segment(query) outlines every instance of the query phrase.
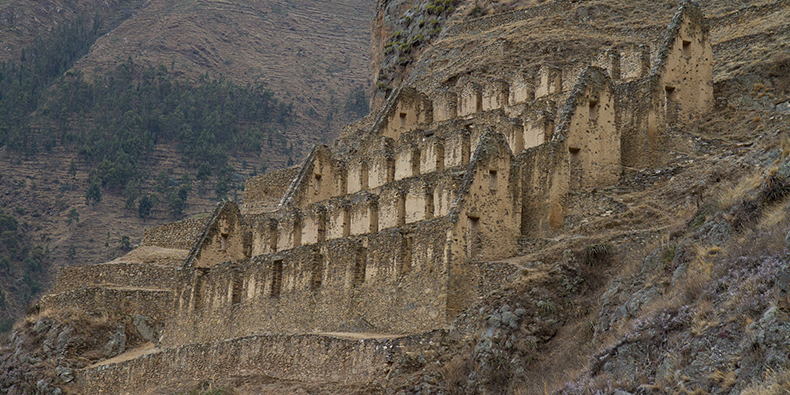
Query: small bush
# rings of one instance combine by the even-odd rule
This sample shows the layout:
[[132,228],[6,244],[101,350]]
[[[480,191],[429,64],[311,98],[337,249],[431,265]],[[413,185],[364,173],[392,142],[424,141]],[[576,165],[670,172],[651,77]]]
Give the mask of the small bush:
[[583,254],[584,260],[587,265],[593,266],[607,263],[610,261],[612,253],[612,248],[610,244],[605,243],[603,244],[597,244],[589,246],[584,250]]

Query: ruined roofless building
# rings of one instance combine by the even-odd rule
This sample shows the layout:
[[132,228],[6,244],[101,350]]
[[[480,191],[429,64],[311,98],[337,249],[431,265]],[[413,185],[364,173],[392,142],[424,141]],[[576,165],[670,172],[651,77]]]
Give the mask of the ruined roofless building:
[[[664,140],[671,126],[699,116],[712,109],[712,60],[710,39],[703,15],[693,3],[683,2],[667,28],[653,34],[610,36],[609,45],[565,68],[548,63],[510,70],[496,77],[465,74],[430,84],[409,84],[392,92],[370,127],[354,129],[331,146],[316,146],[301,167],[259,177],[248,182],[243,207],[227,201],[219,205],[208,220],[174,223],[147,231],[142,245],[182,248],[191,244],[191,251],[178,270],[164,267],[117,281],[137,281],[136,297],[121,289],[88,295],[86,290],[72,290],[78,281],[97,273],[95,283],[104,283],[121,264],[79,268],[64,268],[57,281],[60,293],[43,298],[41,308],[65,306],[77,299],[81,308],[100,300],[143,315],[146,306],[156,306],[154,319],[163,322],[158,345],[171,348],[265,333],[367,332],[401,334],[425,332],[445,327],[477,298],[494,288],[502,276],[490,262],[517,254],[519,238],[549,237],[564,224],[565,198],[572,191],[616,185],[625,166],[642,168],[656,164]],[[522,17],[565,12],[565,2],[552,2],[522,11]],[[156,277],[166,277],[174,292],[146,292],[157,283]],[[482,18],[450,29],[476,29],[494,20]],[[270,205],[273,191],[287,189],[276,205]]]
[[315,146],[274,211],[255,210],[256,201],[246,201],[241,210],[231,201],[218,206],[177,275],[173,313],[162,341],[167,345],[213,341],[262,332],[291,333],[353,331],[385,333],[416,333],[444,327],[485,291],[486,262],[517,254],[519,237],[544,237],[563,225],[565,196],[571,191],[616,184],[624,166],[649,166],[657,159],[663,137],[671,125],[706,113],[712,106],[710,37],[702,14],[692,3],[683,3],[665,32],[661,46],[650,50],[648,41],[626,36],[567,71],[545,63],[536,69],[513,70],[507,78],[477,80],[469,75],[454,81],[454,85],[426,91],[408,85],[394,91],[369,128],[358,130],[330,147]]

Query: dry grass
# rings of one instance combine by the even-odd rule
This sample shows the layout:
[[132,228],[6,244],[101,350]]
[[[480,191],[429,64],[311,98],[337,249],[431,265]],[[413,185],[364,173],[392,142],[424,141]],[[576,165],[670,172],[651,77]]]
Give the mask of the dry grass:
[[452,360],[443,366],[440,370],[440,372],[444,380],[445,388],[449,393],[453,394],[458,392],[461,384],[465,381],[468,374],[469,373],[468,362],[462,355],[456,355]]
[[777,395],[790,393],[790,370],[786,369],[778,371],[769,370],[765,375],[763,380],[754,382],[744,389],[741,395]]

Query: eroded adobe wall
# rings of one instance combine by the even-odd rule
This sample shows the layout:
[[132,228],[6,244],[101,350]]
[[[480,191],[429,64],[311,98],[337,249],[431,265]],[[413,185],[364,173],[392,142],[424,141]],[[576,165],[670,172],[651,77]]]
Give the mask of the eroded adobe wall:
[[603,69],[590,67],[580,76],[579,90],[574,92],[563,110],[563,124],[559,125],[558,132],[563,134],[568,151],[570,171],[570,189],[613,185],[618,181],[622,171],[620,151],[620,138],[615,100],[610,80]]
[[520,167],[522,202],[521,234],[532,237],[548,237],[563,226],[565,197],[568,191],[570,177],[567,156],[567,148],[559,142],[552,142],[526,150],[517,158],[517,162]]
[[464,257],[475,260],[486,260],[503,258],[514,254],[517,250],[517,243],[520,227],[521,213],[518,177],[518,168],[512,166],[513,158],[504,136],[499,133],[487,133],[482,137],[467,171],[451,216],[454,222],[453,231],[460,238],[464,248]]
[[201,234],[209,218],[201,218],[199,219],[188,219],[176,222],[166,224],[147,229],[144,232],[143,238],[140,244],[142,246],[152,246],[165,248],[182,249],[189,250]]
[[151,264],[129,263],[122,262],[118,263],[107,263],[95,265],[73,266],[65,266],[58,271],[56,285],[50,292],[54,293],[90,286],[109,285],[117,286],[170,289],[174,286],[173,281],[176,267]]
[[376,339],[354,340],[322,335],[257,335],[212,343],[192,344],[166,349],[123,362],[77,370],[75,386],[78,392],[100,394],[135,394],[146,393],[176,378],[195,381],[210,380],[216,377],[231,377],[239,375],[256,375],[303,382],[325,382],[348,383],[368,382],[386,377],[388,362],[410,353],[423,352],[430,348],[429,344],[438,344],[443,332],[436,332],[417,336],[395,339]]
[[223,262],[243,259],[251,254],[250,248],[252,243],[251,236],[246,232],[238,206],[231,202],[224,202],[219,205],[213,214],[202,235],[196,243],[185,262],[186,265],[207,268]]
[[707,28],[704,17],[698,7],[689,3],[683,5],[668,27],[668,37],[659,52],[657,62],[653,70],[653,74],[660,76],[657,88],[662,93],[667,121],[669,123],[690,121],[713,109],[712,58],[712,49],[710,41],[710,34]]
[[433,122],[433,114],[432,101],[425,95],[410,87],[405,87],[395,92],[391,101],[385,108],[382,114],[382,121],[377,126],[382,136],[394,139],[397,139],[402,133],[407,132],[415,128],[419,125]]

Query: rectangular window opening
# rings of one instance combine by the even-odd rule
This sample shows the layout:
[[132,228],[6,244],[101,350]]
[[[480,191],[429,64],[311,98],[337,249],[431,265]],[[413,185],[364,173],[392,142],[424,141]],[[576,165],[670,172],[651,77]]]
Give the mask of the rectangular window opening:
[[366,191],[369,187],[369,174],[368,167],[367,163],[363,162],[361,165],[360,176],[360,181],[361,189]]
[[354,269],[354,277],[353,282],[355,286],[364,283],[366,275],[367,253],[367,248],[362,247],[359,250],[357,258]]
[[414,150],[412,154],[411,169],[412,176],[419,176],[420,174],[420,167],[421,155],[419,150]]
[[675,102],[677,98],[676,89],[675,87],[671,86],[665,86],[666,97],[668,102]]
[[400,274],[404,275],[409,272],[410,272],[412,263],[413,235],[409,234],[403,235],[403,241],[401,244],[401,267]]
[[241,273],[235,273],[233,276],[232,288],[231,303],[235,305],[241,303],[243,288],[243,279]]
[[691,41],[682,40],[682,50],[683,56],[687,59],[691,58]]
[[203,297],[204,289],[203,291],[205,281],[202,275],[198,275],[196,279],[193,291],[193,302],[194,310],[198,310],[203,308]]
[[406,123],[407,113],[403,112],[399,113],[399,125],[401,128],[405,127]]
[[320,174],[314,174],[314,181],[313,185],[315,192],[319,192],[321,188],[322,180],[322,175]]
[[270,297],[275,298],[279,298],[281,291],[282,283],[283,261],[282,259],[278,259],[273,262],[272,269],[272,274],[270,292]]
[[469,234],[468,247],[469,253],[469,257],[473,259],[480,253],[481,246],[481,242],[479,232],[479,217],[468,216]]
[[599,106],[598,101],[592,100],[589,103],[589,118],[590,122],[597,122],[598,117],[599,113]]
[[315,254],[313,257],[313,261],[312,274],[310,286],[310,290],[316,290],[320,288],[322,284],[323,270],[324,263],[324,259],[323,255],[319,254]]
[[497,189],[498,179],[498,174],[497,170],[490,169],[488,174],[489,178],[489,187],[491,191],[495,191]]

